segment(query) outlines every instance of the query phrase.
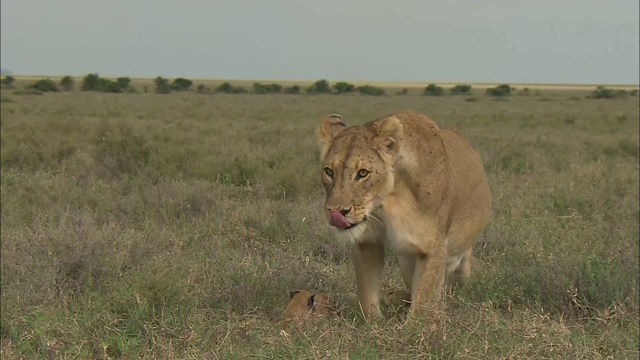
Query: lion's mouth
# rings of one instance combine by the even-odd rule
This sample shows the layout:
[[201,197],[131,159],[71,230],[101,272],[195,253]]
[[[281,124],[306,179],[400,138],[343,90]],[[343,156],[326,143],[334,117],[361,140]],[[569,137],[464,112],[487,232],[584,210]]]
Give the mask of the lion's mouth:
[[346,230],[351,229],[367,220],[367,216],[364,217],[362,221],[353,223],[347,219],[343,213],[337,210],[332,210],[330,213],[330,217],[329,221],[331,225],[342,230]]

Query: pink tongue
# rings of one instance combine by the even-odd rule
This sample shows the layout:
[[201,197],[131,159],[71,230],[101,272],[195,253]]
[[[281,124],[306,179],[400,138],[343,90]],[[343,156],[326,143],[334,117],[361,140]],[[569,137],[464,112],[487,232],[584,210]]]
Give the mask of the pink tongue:
[[346,218],[339,210],[331,210],[330,213],[330,223],[331,225],[342,229],[346,229],[352,225]]

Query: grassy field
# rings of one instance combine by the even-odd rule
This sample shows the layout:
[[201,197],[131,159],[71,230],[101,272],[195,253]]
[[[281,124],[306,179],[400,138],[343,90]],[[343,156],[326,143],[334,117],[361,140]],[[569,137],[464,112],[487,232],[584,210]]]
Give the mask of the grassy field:
[[[201,95],[190,92],[166,95],[73,92],[21,95],[2,89],[1,123],[1,359],[116,358],[211,359],[261,358],[294,359],[495,359],[637,359],[639,354],[639,310],[638,97],[598,101],[575,89],[491,100],[480,90],[473,96],[424,97],[414,93],[405,96]],[[324,115],[338,112],[354,125],[403,108],[425,112],[443,126],[457,128],[471,139],[484,159],[494,197],[494,209],[488,229],[478,244],[471,282],[447,296],[445,313],[418,326],[402,327],[405,310],[393,300],[385,304],[386,321],[368,325],[360,318],[355,297],[355,281],[346,245],[333,241],[322,213],[323,196],[314,130]],[[289,290],[306,289],[332,293],[344,308],[344,319],[283,330],[273,322],[286,305]],[[383,290],[401,289],[401,281],[395,258],[388,255]]]

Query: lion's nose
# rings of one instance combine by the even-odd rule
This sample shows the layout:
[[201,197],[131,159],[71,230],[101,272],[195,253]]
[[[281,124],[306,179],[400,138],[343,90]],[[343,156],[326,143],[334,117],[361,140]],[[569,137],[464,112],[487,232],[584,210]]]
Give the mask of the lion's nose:
[[347,208],[349,209],[343,209],[339,211],[341,212],[343,216],[345,216],[351,211],[351,207]]

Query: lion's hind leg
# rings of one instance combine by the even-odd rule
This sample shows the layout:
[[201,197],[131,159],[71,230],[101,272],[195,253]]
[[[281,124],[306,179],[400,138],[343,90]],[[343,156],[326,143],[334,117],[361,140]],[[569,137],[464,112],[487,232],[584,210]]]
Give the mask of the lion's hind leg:
[[470,277],[471,273],[471,269],[473,257],[473,248],[471,247],[465,251],[462,256],[455,258],[449,259],[447,266],[447,287],[451,288],[463,283],[466,279]]

